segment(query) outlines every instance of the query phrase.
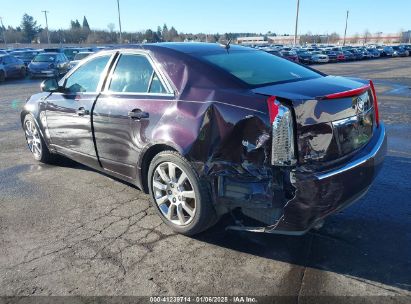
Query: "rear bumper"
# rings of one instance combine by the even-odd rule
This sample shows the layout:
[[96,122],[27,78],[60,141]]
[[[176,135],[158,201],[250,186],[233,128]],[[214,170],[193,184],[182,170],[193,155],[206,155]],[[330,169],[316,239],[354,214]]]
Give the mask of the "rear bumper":
[[297,170],[290,172],[290,184],[286,197],[292,197],[284,206],[282,215],[276,223],[270,226],[264,227],[229,227],[238,230],[244,230],[258,232],[298,235],[304,234],[327,216],[336,212],[351,204],[363,196],[370,187],[381,167],[387,150],[387,139],[384,124],[381,123],[368,144],[354,157],[347,163],[335,169],[322,172],[308,173]]

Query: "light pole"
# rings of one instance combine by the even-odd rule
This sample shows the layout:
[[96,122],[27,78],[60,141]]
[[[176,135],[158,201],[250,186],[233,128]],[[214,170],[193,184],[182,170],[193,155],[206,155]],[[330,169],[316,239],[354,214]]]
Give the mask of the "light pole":
[[3,19],[4,18],[0,17],[0,20],[2,28],[3,37],[4,43],[7,49],[7,43],[6,39],[5,28],[3,24]]
[[45,11],[41,11],[44,13],[46,22],[46,31],[48,44],[50,44],[50,39],[48,25],[47,13],[49,13],[49,11],[43,10]]
[[118,14],[119,29],[120,31],[120,43],[122,43],[122,35],[121,20],[120,9],[119,0],[117,0]]
[[297,0],[297,8],[296,15],[295,30],[294,41],[294,45],[298,44],[297,43],[297,39],[298,27],[299,9],[299,4],[300,0]]
[[346,36],[348,21],[349,12],[347,9],[346,15],[346,19],[345,30],[344,35],[343,46],[345,46],[346,40]]

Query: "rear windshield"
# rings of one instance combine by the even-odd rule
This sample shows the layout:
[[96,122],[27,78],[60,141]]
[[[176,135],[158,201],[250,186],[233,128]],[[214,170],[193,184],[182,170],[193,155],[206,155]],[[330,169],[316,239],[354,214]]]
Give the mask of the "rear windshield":
[[219,67],[248,84],[254,86],[260,86],[280,82],[284,82],[302,80],[313,78],[321,77],[321,74],[294,63],[287,60],[262,51],[235,51],[224,53],[202,55],[202,58],[211,63]]

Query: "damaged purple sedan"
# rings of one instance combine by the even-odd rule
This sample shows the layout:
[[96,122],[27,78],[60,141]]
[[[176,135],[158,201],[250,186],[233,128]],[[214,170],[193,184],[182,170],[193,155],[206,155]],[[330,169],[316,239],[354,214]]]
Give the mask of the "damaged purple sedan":
[[224,213],[240,214],[245,220],[232,228],[240,230],[299,235],[320,224],[325,217],[349,205],[367,192],[382,164],[386,151],[386,137],[384,125],[379,119],[377,99],[372,81],[330,76],[262,51],[237,46],[195,43],[158,43],[123,47],[99,52],[87,58],[58,82],[52,78],[42,83],[42,92],[30,97],[20,115],[29,148],[36,160],[51,163],[58,153],[102,172],[133,184],[151,195],[154,206],[162,220],[177,232],[188,235],[196,234],[212,226]]

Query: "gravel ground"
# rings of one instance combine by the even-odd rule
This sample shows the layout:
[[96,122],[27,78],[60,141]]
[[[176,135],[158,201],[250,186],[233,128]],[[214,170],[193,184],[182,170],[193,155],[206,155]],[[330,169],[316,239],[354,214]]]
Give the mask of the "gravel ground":
[[406,303],[411,295],[411,103],[411,57],[404,58],[323,65],[314,67],[331,74],[375,79],[379,96],[381,117],[386,122],[389,138],[389,151],[382,171],[367,195],[342,213],[330,217],[322,229],[300,237],[255,234],[224,230],[232,220],[227,216],[214,228],[194,238],[174,234],[162,223],[148,203],[148,197],[137,189],[98,173],[74,162],[64,161],[55,166],[40,164],[33,160],[26,146],[19,120],[20,110],[26,98],[39,90],[39,81],[15,80],[0,84],[0,296],[52,295],[56,296],[79,295],[87,296],[120,295],[134,296],[139,295],[247,295],[262,296],[271,295],[292,296],[292,302],[302,302],[310,296],[362,296],[365,302],[375,303],[375,296],[384,296],[384,302]]

